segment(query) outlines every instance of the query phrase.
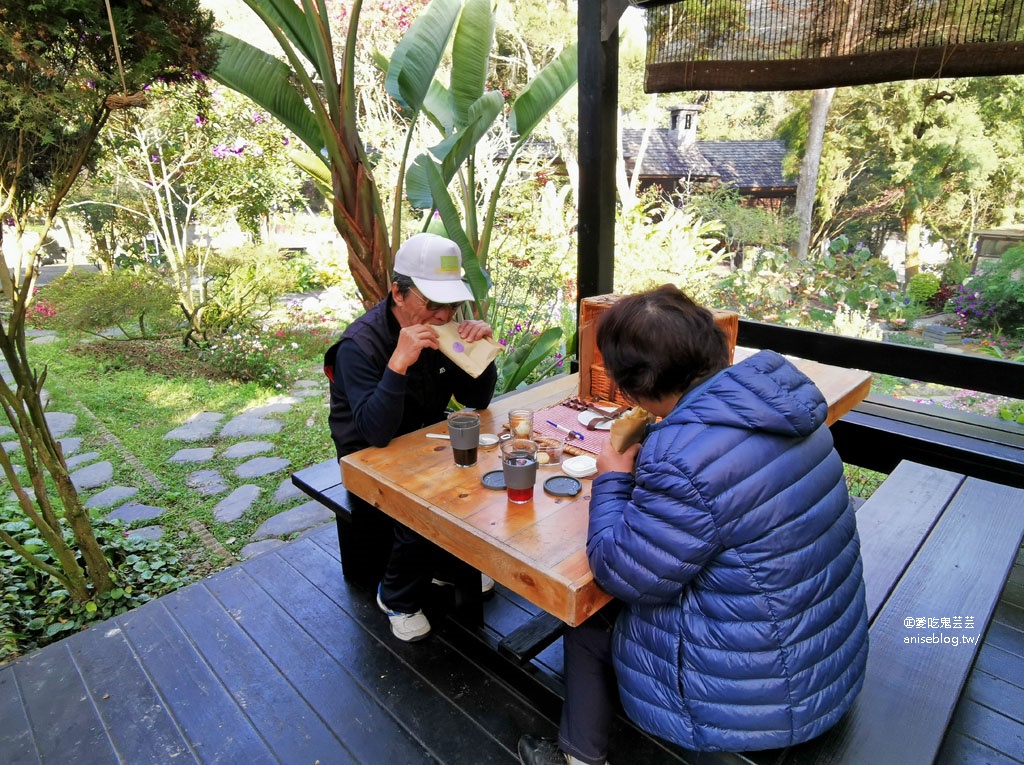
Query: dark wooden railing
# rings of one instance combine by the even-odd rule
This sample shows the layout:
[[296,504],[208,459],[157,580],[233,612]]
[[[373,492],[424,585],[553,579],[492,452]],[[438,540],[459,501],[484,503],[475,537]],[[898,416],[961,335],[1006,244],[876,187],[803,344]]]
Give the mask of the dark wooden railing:
[[[831,427],[838,451],[845,462],[888,473],[905,459],[1013,486],[1024,487],[1024,427],[1016,423],[880,395],[873,394]],[[851,338],[740,319],[738,345],[766,349],[811,360],[1001,396],[1024,399],[1024,364],[967,354]]]

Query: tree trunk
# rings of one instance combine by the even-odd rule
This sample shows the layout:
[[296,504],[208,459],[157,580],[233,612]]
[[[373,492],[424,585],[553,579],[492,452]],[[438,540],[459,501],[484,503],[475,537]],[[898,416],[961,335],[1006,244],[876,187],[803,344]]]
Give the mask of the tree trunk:
[[916,206],[907,206],[904,213],[905,249],[905,258],[904,263],[905,269],[904,284],[908,283],[911,278],[919,272],[920,247],[922,235],[923,223],[920,208]]
[[[47,565],[27,551],[20,550],[6,537],[2,540],[16,550],[27,562],[57,579],[76,602],[84,602],[113,588],[112,570],[93,532],[88,515],[69,476],[61,450],[49,429],[40,398],[45,376],[35,377],[27,356],[24,329],[25,314],[31,298],[33,279],[9,292],[12,308],[7,326],[0,325],[0,346],[15,388],[0,380],[0,403],[11,426],[17,434],[34,494],[34,499],[22,485],[5,451],[0,457],[0,463],[21,509],[50,547],[59,565]],[[49,496],[43,478],[43,470],[53,479],[63,515],[59,516]],[[64,540],[60,517],[66,520],[75,539],[75,546],[71,548]],[[38,247],[29,255],[30,269],[37,267]],[[84,569],[78,562],[79,555],[85,564]]]
[[799,260],[806,260],[809,252],[814,205],[825,130],[830,108],[835,92],[835,88],[813,90],[812,94],[807,142],[800,170],[795,209],[795,214],[799,222],[798,236],[792,252]]

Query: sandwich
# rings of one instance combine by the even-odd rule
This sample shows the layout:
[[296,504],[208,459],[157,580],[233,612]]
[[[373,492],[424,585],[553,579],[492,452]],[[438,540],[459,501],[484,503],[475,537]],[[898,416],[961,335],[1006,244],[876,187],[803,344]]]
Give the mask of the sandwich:
[[630,446],[641,441],[647,425],[655,421],[655,417],[642,407],[637,405],[612,423],[610,431],[610,444],[617,452],[622,453]]

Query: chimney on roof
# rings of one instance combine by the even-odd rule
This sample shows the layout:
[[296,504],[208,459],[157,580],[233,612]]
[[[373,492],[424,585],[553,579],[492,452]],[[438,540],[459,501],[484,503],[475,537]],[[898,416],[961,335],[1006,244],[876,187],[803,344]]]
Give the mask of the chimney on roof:
[[694,143],[696,139],[697,117],[702,108],[699,104],[688,104],[688,105],[669,107],[670,123],[670,129],[676,139],[677,146],[682,147]]

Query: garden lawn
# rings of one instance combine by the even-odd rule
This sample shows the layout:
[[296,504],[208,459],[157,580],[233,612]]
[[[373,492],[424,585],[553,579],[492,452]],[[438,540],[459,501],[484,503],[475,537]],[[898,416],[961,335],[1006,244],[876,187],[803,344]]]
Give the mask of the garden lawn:
[[[31,348],[31,358],[49,368],[45,386],[52,398],[48,410],[75,413],[79,419],[74,435],[84,438],[79,452],[96,451],[116,466],[112,483],[139,487],[135,500],[167,509],[160,521],[168,538],[177,538],[176,546],[193,551],[192,558],[203,555],[202,543],[195,537],[190,521],[197,521],[210,530],[223,546],[236,555],[258,525],[283,509],[273,501],[274,491],[292,470],[327,459],[334,453],[327,426],[326,395],[306,398],[278,417],[285,425],[279,433],[258,437],[274,444],[273,455],[290,460],[289,469],[254,479],[237,479],[230,470],[236,463],[215,459],[205,464],[167,462],[178,449],[215,446],[218,454],[238,439],[195,443],[164,439],[165,434],[200,412],[222,412],[225,421],[246,410],[269,403],[285,391],[231,380],[175,341],[97,341],[86,343],[63,340]],[[201,468],[219,469],[231,489],[248,482],[262,487],[261,495],[239,521],[222,525],[213,521],[212,509],[227,493],[205,498],[186,485],[187,474]],[[317,380],[323,376],[319,358],[307,360],[305,378]],[[156,476],[163,488],[155,488],[144,470]],[[125,451],[137,458],[144,471],[125,458]],[[213,557],[207,563],[213,569],[223,563]],[[107,438],[104,430],[113,435],[120,445]]]

